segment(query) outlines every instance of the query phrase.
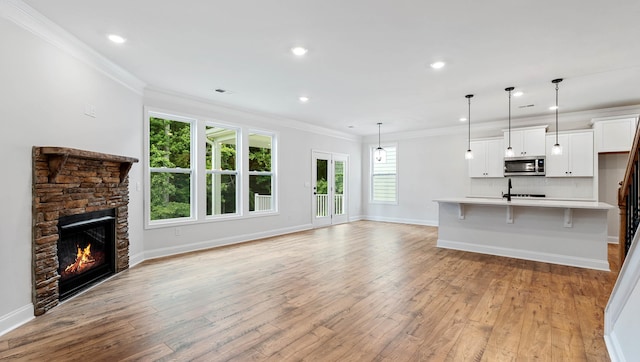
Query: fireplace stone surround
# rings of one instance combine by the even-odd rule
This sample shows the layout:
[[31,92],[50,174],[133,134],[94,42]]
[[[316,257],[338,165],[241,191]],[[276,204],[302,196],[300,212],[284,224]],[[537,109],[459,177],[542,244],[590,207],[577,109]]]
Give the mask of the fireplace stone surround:
[[33,230],[32,250],[33,278],[33,303],[35,316],[41,315],[59,304],[58,269],[57,242],[59,238],[58,221],[60,217],[81,214],[87,212],[109,209],[116,209],[116,274],[129,268],[128,210],[129,194],[128,186],[129,182],[128,173],[133,163],[139,160],[134,158],[61,147],[42,147],[34,146],[32,150],[33,172],[32,222]]

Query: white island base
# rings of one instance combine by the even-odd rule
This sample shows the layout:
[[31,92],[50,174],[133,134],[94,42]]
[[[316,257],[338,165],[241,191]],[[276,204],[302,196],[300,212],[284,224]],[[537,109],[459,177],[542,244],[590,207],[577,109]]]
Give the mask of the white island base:
[[498,199],[470,198],[435,199],[439,204],[439,216],[438,247],[559,264],[564,265],[609,271],[607,240],[607,212],[614,207],[605,203],[572,201],[530,200],[526,199],[509,201]]

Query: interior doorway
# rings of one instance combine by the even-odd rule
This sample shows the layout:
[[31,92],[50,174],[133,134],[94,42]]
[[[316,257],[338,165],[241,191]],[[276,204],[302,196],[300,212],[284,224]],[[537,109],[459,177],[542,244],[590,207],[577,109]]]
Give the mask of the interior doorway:
[[312,155],[313,159],[312,166],[312,204],[313,226],[318,227],[348,222],[348,197],[347,188],[348,182],[347,178],[348,174],[348,155],[324,152],[313,151]]

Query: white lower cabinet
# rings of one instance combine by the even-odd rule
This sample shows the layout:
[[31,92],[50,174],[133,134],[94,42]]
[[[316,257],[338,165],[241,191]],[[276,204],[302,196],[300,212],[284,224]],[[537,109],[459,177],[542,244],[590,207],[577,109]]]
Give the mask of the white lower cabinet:
[[474,158],[468,161],[469,165],[469,177],[473,178],[492,177],[503,177],[504,157],[503,142],[503,138],[497,138],[493,139],[486,139],[472,140],[470,143]]
[[593,177],[594,173],[594,152],[593,131],[587,129],[586,131],[562,133],[558,135],[558,142],[562,147],[562,155],[552,155],[551,150],[556,141],[555,133],[546,135],[546,177]]

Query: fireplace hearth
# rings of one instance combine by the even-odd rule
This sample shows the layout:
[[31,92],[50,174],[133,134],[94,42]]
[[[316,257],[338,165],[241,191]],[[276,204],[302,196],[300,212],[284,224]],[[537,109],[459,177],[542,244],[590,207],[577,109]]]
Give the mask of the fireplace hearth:
[[115,209],[109,209],[62,217],[58,220],[59,236],[57,245],[59,282],[59,299],[64,300],[115,273]]

